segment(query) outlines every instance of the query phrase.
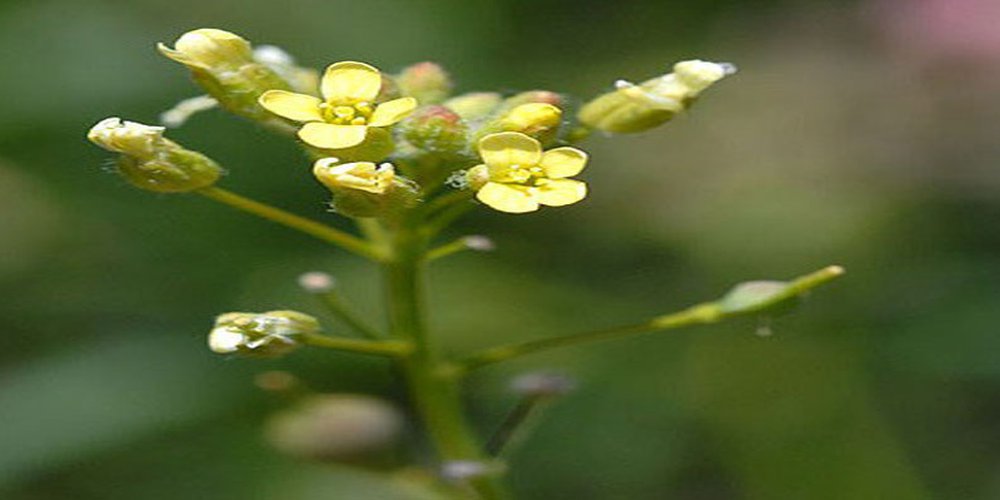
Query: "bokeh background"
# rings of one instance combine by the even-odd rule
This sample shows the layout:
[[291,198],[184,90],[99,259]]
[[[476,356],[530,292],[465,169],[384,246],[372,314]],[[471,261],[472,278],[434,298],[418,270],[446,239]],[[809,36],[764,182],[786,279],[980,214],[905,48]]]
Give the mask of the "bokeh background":
[[[380,360],[306,351],[278,361],[227,359],[209,354],[203,340],[216,312],[286,307],[316,312],[318,307],[294,285],[298,273],[319,269],[334,273],[360,309],[375,315],[381,307],[373,266],[305,237],[193,196],[160,196],[138,191],[107,172],[108,155],[83,140],[87,127],[111,114],[149,123],[178,100],[198,93],[183,68],[158,55],[152,46],[196,27],[219,27],[286,48],[308,66],[359,58],[391,71],[420,60],[437,60],[451,70],[461,90],[546,88],[589,98],[622,77],[635,80],[662,73],[676,60],[694,57],[735,62],[742,72],[711,90],[691,113],[645,135],[590,139],[592,196],[578,206],[521,217],[477,211],[458,230],[494,237],[497,252],[456,256],[434,268],[435,325],[442,343],[455,351],[632,321],[716,297],[732,283],[759,278],[786,278],[836,262],[850,274],[773,324],[773,336],[759,338],[752,320],[548,353],[482,372],[470,382],[471,406],[483,433],[514,403],[506,383],[519,372],[551,368],[577,377],[580,389],[554,406],[510,463],[519,499],[847,499],[1000,498],[1000,147],[1000,6],[991,0],[780,1],[776,0],[648,1],[285,0],[281,1],[32,0],[0,2],[0,437],[0,497],[13,500],[424,498],[381,475],[349,467],[307,464],[281,456],[262,440],[260,428],[287,401],[256,389],[252,377],[263,370],[287,369],[319,392],[399,395],[392,371]],[[208,112],[173,134],[183,143],[210,154],[231,170],[223,186],[304,214],[323,218],[324,193],[293,144],[219,112]]]

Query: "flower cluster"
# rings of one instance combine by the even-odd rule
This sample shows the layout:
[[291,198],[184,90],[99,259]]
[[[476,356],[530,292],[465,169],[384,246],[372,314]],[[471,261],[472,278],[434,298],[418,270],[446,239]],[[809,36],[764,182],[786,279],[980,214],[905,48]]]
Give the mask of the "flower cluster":
[[[644,130],[660,124],[686,108],[707,87],[733,71],[730,65],[694,60],[675,64],[674,72],[637,85],[619,80],[616,90],[586,103],[576,116],[567,117],[563,111],[564,97],[552,91],[534,90],[506,97],[494,92],[474,92],[452,96],[454,85],[448,73],[434,62],[417,63],[392,76],[360,61],[343,61],[330,64],[319,78],[316,71],[298,66],[290,55],[275,46],[256,47],[236,34],[217,29],[199,29],[184,34],[170,47],[161,43],[158,48],[165,56],[186,66],[208,95],[187,99],[162,116],[166,125],[179,126],[195,113],[218,106],[279,131],[294,133],[314,160],[314,176],[332,192],[331,208],[347,217],[397,217],[400,211],[443,195],[447,185],[466,191],[482,204],[505,213],[529,213],[543,206],[562,206],[576,203],[587,197],[587,184],[571,178],[581,173],[587,162],[587,154],[572,146],[594,130],[621,133]],[[164,186],[162,179],[143,183],[142,175],[155,175],[149,168],[139,172],[127,165],[120,168],[133,184]],[[140,141],[166,141],[159,126],[137,133],[136,123],[126,127]],[[192,190],[211,185],[219,177],[200,175],[200,182],[189,182],[174,191]],[[91,138],[106,148],[109,142],[92,133]]]

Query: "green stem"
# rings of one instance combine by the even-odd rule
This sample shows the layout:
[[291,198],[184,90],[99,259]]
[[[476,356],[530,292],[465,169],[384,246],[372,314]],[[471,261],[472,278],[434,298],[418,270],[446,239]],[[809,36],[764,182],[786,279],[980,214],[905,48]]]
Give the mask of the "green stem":
[[380,256],[371,246],[359,238],[337,229],[266,204],[247,198],[217,187],[209,187],[197,191],[199,194],[242,211],[247,212],[310,235],[343,248],[358,255],[374,260],[379,260]]
[[427,260],[432,261],[460,252],[471,249],[468,243],[468,237],[462,237],[443,245],[433,248],[427,254]]
[[533,353],[574,345],[658,331],[675,329],[693,325],[713,323],[733,317],[758,313],[801,295],[842,275],[845,270],[839,266],[829,266],[822,269],[787,282],[780,283],[781,290],[755,301],[736,305],[727,301],[727,297],[714,302],[698,304],[678,312],[660,316],[643,323],[616,327],[577,334],[536,340],[487,349],[454,362],[448,370],[452,376],[461,375],[473,369]]
[[[426,253],[426,241],[415,229],[417,224],[404,224],[394,233],[392,258],[384,264],[388,297],[389,316],[392,334],[396,338],[412,342],[415,352],[401,361],[403,372],[408,384],[415,409],[422,420],[430,438],[443,461],[472,461],[489,462],[490,458],[485,453],[466,420],[457,380],[441,375],[441,364],[427,334],[424,298],[424,269]],[[483,500],[496,500],[508,497],[495,477],[469,478],[469,484]]]
[[414,348],[408,342],[395,340],[374,341],[335,337],[316,334],[305,334],[300,337],[304,344],[314,346],[356,353],[378,355],[394,357],[403,357],[409,354]]
[[616,327],[577,334],[542,339],[515,344],[490,348],[458,360],[450,370],[454,376],[488,365],[537,352],[585,343],[611,339],[660,330],[671,329],[701,323],[710,323],[718,320],[718,316],[702,305],[674,314],[643,323]]

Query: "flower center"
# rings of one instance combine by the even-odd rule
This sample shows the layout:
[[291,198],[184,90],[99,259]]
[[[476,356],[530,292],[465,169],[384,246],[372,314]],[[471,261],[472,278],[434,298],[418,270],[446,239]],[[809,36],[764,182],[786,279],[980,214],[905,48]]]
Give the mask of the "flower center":
[[510,166],[507,176],[514,182],[523,184],[532,183],[538,179],[545,177],[543,169],[537,165],[528,166],[524,165],[515,164]]
[[351,102],[340,103],[328,102],[320,103],[320,108],[325,121],[332,124],[343,125],[366,125],[369,121],[374,111],[374,106],[370,103],[365,101],[351,103]]

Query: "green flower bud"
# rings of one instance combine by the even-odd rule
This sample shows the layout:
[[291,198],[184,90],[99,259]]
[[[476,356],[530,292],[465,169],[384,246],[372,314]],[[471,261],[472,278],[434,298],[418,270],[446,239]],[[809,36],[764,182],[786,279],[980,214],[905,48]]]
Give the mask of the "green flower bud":
[[277,449],[291,456],[311,460],[354,463],[370,461],[395,443],[403,428],[404,418],[392,404],[370,396],[345,394],[313,396],[296,406],[273,417],[267,425],[265,433],[267,440]]
[[412,145],[426,152],[439,154],[454,155],[464,150],[467,145],[468,128],[460,116],[456,113],[443,106],[427,106],[420,109],[399,124],[403,137]]
[[200,153],[186,149],[163,136],[164,128],[131,122],[112,117],[99,122],[89,130],[88,139],[104,149],[122,154],[117,164],[119,174],[136,187],[150,191],[168,193],[193,191],[213,185],[224,171],[211,159]]
[[443,105],[457,114],[466,121],[474,121],[484,118],[493,113],[502,102],[502,97],[499,93],[489,92],[475,92],[461,95],[450,99],[444,102]]
[[329,157],[315,161],[313,172],[315,177],[333,193],[331,205],[335,211],[351,217],[388,217],[414,205],[418,199],[418,191],[412,182],[396,175],[394,167],[388,163],[377,165],[372,162],[339,163],[339,158]]
[[700,93],[719,80],[737,71],[733,65],[725,63],[715,63],[697,60],[677,62],[672,73],[648,80],[638,85],[622,80],[615,83],[616,90],[602,95],[584,105],[577,115],[581,123],[595,129],[617,133],[630,133],[648,130],[668,121],[678,113],[688,108]]
[[238,312],[222,314],[216,318],[215,326],[208,336],[208,347],[214,352],[222,354],[239,354],[271,357],[283,355],[295,349],[300,344],[296,337],[306,334],[318,334],[321,326],[314,317],[294,311],[280,310],[261,313],[248,313]]
[[436,104],[445,100],[451,93],[453,86],[450,76],[440,65],[432,62],[421,62],[405,68],[395,79],[396,83],[403,95],[415,97],[422,104]]
[[176,41],[173,49],[161,43],[156,46],[162,54],[188,67],[195,81],[224,108],[235,114],[277,127],[287,128],[286,124],[258,104],[258,97],[266,91],[274,89],[291,90],[292,86],[267,63],[258,61],[248,41],[232,33],[216,29],[198,29],[184,34]]

